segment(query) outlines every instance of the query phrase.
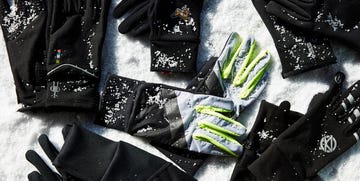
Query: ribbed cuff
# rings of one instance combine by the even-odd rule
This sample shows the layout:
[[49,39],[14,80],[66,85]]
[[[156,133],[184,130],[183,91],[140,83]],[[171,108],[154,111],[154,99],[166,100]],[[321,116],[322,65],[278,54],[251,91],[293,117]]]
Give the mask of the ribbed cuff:
[[164,41],[151,41],[151,71],[167,72],[190,73],[196,72],[196,64],[198,48],[198,42]]

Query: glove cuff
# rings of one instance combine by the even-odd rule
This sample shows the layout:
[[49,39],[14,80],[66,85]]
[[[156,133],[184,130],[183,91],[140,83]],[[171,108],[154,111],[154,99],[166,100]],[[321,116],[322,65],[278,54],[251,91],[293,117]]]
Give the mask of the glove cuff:
[[66,111],[95,111],[98,109],[98,105],[99,97],[97,85],[90,83],[83,83],[87,85],[79,85],[78,81],[71,82],[71,81],[66,82],[60,81],[51,81],[47,83],[47,89],[38,93],[38,98],[39,102],[34,101],[34,104],[30,105],[26,105],[18,111],[25,112],[29,111],[34,112],[43,111],[50,112],[57,111],[60,109]]
[[134,105],[134,100],[139,86],[145,83],[145,82],[135,80],[127,78],[114,75],[110,75],[107,79],[100,103],[100,113],[101,117],[95,123],[103,126],[112,128],[127,132],[128,132],[129,121]]
[[196,64],[198,48],[198,42],[184,41],[151,41],[151,71],[167,72],[190,73],[196,72]]
[[303,181],[304,177],[300,175],[297,171],[293,169],[293,167],[290,162],[286,159],[285,155],[279,150],[275,143],[273,143],[260,157],[251,164],[248,168],[252,174],[256,177],[256,180],[282,180]]
[[282,74],[283,78],[286,78],[291,76],[296,75],[313,70],[321,68],[327,66],[337,63],[336,60],[335,56],[332,55],[334,54],[330,54],[329,57],[323,59],[323,60],[318,59],[314,59],[312,62],[309,58],[310,61],[301,63],[302,64],[293,64],[289,63],[286,55],[281,55],[279,54],[281,60],[282,68]]

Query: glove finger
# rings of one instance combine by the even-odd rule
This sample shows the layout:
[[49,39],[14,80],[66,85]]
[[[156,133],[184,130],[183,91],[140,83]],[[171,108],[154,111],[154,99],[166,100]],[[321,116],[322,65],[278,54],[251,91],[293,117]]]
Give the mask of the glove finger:
[[0,18],[3,20],[6,15],[10,12],[10,6],[7,0],[0,0]]
[[[226,135],[217,132],[217,131],[214,130],[196,129],[192,135],[193,141],[191,145],[190,149],[194,151],[205,153],[216,155],[223,155],[224,153],[232,156],[237,157],[243,152],[243,146],[236,140]],[[218,151],[216,150],[220,150],[220,152]]]
[[237,56],[240,50],[239,48],[241,44],[241,39],[238,33],[232,33],[229,37],[220,55],[216,64],[215,63],[214,71],[217,75],[219,80],[226,79],[228,79],[233,72],[236,71],[233,69],[236,59],[237,61]]
[[246,132],[246,127],[244,126],[240,123],[235,120],[226,117],[222,115],[219,118],[215,115],[203,115],[198,118],[197,124],[202,128],[215,130],[224,134],[226,134],[232,136],[239,137],[245,134]]
[[[147,2],[144,2],[143,5],[137,7],[132,11],[131,12],[129,16],[122,21],[118,28],[119,32],[123,34],[125,34],[134,29],[135,29],[143,24],[149,24],[148,17],[147,17],[148,15],[147,14],[149,6]],[[147,4],[144,4],[145,3]],[[150,26],[149,27],[150,29]]]
[[127,34],[134,37],[144,34],[150,31],[150,24],[148,22],[144,22],[138,25],[138,26],[134,28],[129,32]]
[[[329,89],[325,93],[321,93],[314,96],[311,101],[309,106],[308,111],[321,105],[322,108],[325,103],[325,106],[332,105],[337,105],[336,101],[337,102],[340,98],[339,97],[341,92],[341,88],[343,83],[345,79],[345,75],[341,72],[338,72],[334,77]],[[337,106],[335,106],[334,110],[337,109]]]
[[256,44],[254,36],[250,35],[242,42],[240,46],[237,54],[236,61],[230,66],[234,66],[236,74],[234,74],[234,78],[233,83],[235,86],[239,86],[243,84],[245,81],[250,72],[256,64],[257,63],[251,63],[256,59],[252,59],[252,56],[255,49]]
[[339,104],[339,105],[335,111],[335,114],[340,115],[342,115],[353,109],[359,102],[360,96],[360,86],[359,88],[360,81],[358,81],[347,90],[342,97],[341,101]]
[[26,152],[26,158],[30,163],[36,167],[44,179],[45,180],[58,180],[58,178],[57,174],[54,173],[42,159],[35,151],[31,150],[30,150]]
[[135,7],[136,9],[139,5],[143,5],[144,1],[145,2],[148,4],[150,3],[146,0],[122,0],[115,8],[113,12],[113,17],[115,18],[119,18],[126,13],[126,12]]
[[28,180],[31,181],[44,181],[44,180],[40,174],[39,172],[35,171],[34,171],[29,174],[28,175]]
[[[311,16],[311,15],[302,9],[293,4],[289,1],[285,5],[274,1],[270,1],[266,6],[266,12],[272,15],[273,15],[287,23],[292,24],[298,27],[308,28],[312,27]],[[287,8],[292,7],[296,9],[296,10],[289,9]]]
[[38,141],[43,150],[52,162],[54,160],[59,153],[59,152],[55,147],[49,140],[47,136],[43,134],[39,137]]
[[261,92],[263,90],[257,87],[263,85],[260,83],[268,81],[266,80],[268,76],[264,76],[266,73],[268,69],[270,63],[271,57],[269,51],[262,51],[255,59],[251,61],[250,65],[248,65],[243,73],[236,76],[233,83],[235,86],[244,85],[240,92],[239,93],[239,97],[242,99],[246,99],[257,91]]

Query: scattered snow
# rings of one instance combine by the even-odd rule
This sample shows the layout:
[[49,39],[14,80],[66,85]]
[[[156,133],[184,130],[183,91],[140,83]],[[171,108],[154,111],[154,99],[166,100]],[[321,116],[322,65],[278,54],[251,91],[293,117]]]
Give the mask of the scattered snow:
[[[272,53],[273,61],[271,65],[268,85],[259,100],[243,112],[239,119],[245,125],[251,126],[256,117],[261,98],[273,103],[278,104],[287,99],[292,105],[292,109],[304,113],[312,96],[319,92],[326,90],[333,74],[340,70],[346,72],[348,86],[360,78],[360,54],[338,44],[334,44],[335,52],[338,57],[338,64],[284,80],[281,76],[281,65],[270,35],[250,1],[228,0],[205,0],[203,9],[201,27],[201,44],[199,48],[199,54],[198,69],[211,56],[218,56],[231,32],[236,31],[244,38],[249,34],[254,34],[257,41],[257,45],[263,49],[269,49]],[[4,42],[0,34],[0,98],[1,102],[0,113],[0,155],[3,155],[0,159],[0,180],[27,180],[27,174],[36,169],[25,158],[25,152],[29,149],[35,149],[43,158],[47,158],[37,142],[37,137],[43,133],[47,134],[59,149],[63,143],[61,132],[62,127],[68,123],[79,122],[95,132],[115,141],[123,140],[170,161],[166,157],[142,139],[138,139],[116,130],[103,128],[92,124],[94,115],[76,113],[65,113],[41,114],[36,116],[20,113],[15,111],[22,106],[17,104],[14,84]],[[140,40],[119,34],[117,30],[118,21],[109,16],[109,23],[103,53],[102,75],[101,88],[108,73],[115,73],[119,75],[150,82],[163,83],[184,88],[190,80],[191,76],[176,75],[168,77],[150,71],[150,44]],[[358,144],[322,170],[320,174],[324,181],[337,181],[341,180],[352,181],[360,181],[360,173],[358,169],[360,165],[360,145]],[[229,180],[236,160],[232,158],[225,158],[211,157],[196,175],[196,179],[210,181]],[[113,0],[110,13],[115,6],[120,0]]]

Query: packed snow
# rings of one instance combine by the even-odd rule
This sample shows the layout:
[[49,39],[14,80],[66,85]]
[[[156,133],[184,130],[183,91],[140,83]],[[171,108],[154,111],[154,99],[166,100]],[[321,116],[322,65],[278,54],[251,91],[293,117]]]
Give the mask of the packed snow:
[[[360,54],[346,47],[340,43],[333,42],[338,63],[324,68],[283,80],[281,76],[281,64],[271,37],[252,4],[250,0],[205,0],[201,20],[201,41],[198,59],[198,70],[210,56],[218,56],[231,32],[237,32],[244,38],[249,34],[254,34],[258,45],[262,49],[268,49],[272,54],[272,62],[270,70],[269,83],[265,90],[259,99],[242,113],[239,120],[250,128],[256,116],[260,104],[260,100],[264,99],[272,103],[279,104],[284,100],[288,100],[292,105],[292,109],[304,113],[312,96],[327,89],[333,75],[338,71],[343,71],[346,75],[347,79],[346,86],[350,85],[360,78],[360,66],[359,62]],[[15,89],[5,44],[1,34],[0,43],[0,88],[0,98],[1,102],[0,109],[0,180],[8,181],[17,180],[27,180],[27,174],[36,169],[25,158],[25,152],[29,149],[35,149],[43,158],[47,158],[36,141],[40,134],[47,134],[59,150],[63,142],[61,130],[65,124],[79,122],[86,127],[99,134],[115,141],[122,140],[127,142],[169,161],[167,158],[144,140],[134,137],[116,130],[108,129],[93,124],[94,115],[88,114],[58,112],[50,114],[25,114],[16,111],[20,107],[17,103]],[[191,80],[191,76],[177,75],[165,76],[159,73],[150,72],[150,43],[143,38],[132,38],[118,33],[117,28],[120,21],[115,19],[110,15],[103,52],[102,76],[100,90],[103,89],[104,81],[107,74],[113,73],[135,79],[144,80],[150,82],[163,83],[180,87],[186,87],[187,83]],[[356,145],[322,170],[319,174],[326,181],[360,181],[360,144]],[[199,180],[213,181],[224,180],[229,180],[236,160],[232,158],[225,158],[211,157],[202,167],[195,176]],[[110,11],[111,12],[119,0],[113,0]]]

